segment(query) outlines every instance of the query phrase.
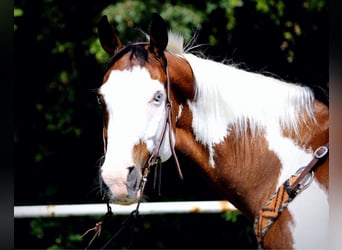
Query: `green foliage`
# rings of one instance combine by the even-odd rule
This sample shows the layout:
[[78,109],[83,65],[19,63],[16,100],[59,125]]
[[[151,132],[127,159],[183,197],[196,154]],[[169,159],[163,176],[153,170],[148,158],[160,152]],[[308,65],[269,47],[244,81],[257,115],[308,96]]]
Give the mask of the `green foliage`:
[[[17,17],[19,17],[23,15],[23,10],[19,8],[14,8],[14,18]],[[14,31],[18,30],[16,29],[18,28],[16,24],[14,22]]]
[[[206,20],[206,14],[202,11],[196,9],[191,6],[182,4],[174,5],[167,1],[163,3],[156,0],[146,1],[128,0],[126,1],[120,1],[114,4],[109,5],[102,11],[101,15],[107,15],[110,22],[115,25],[115,27],[121,39],[125,42],[139,39],[142,40],[146,40],[145,33],[148,33],[150,19],[145,17],[148,16],[153,12],[160,12],[160,15],[167,20],[170,25],[170,29],[183,35],[186,42],[191,39],[195,30],[200,30],[203,22]],[[108,61],[108,56],[103,51],[97,39],[93,42],[92,40],[90,49],[91,53],[95,55],[96,59],[100,62]]]
[[[71,249],[80,248],[85,244],[81,234],[82,232],[78,230],[85,230],[75,224],[72,224],[73,220],[69,218],[58,218],[60,219],[52,218],[38,218],[31,220],[30,225],[30,230],[32,237],[41,243],[42,248],[47,249]],[[91,221],[95,222],[95,216]]]
[[170,30],[175,31],[183,36],[185,41],[189,41],[192,37],[194,35],[194,31],[202,29],[202,23],[206,20],[206,15],[202,12],[198,10],[194,9],[189,6],[173,5],[169,3],[165,3],[160,14],[164,18],[170,23]]
[[[294,48],[296,45],[297,40],[299,40],[302,35],[307,35],[302,33],[303,27],[309,20],[307,19],[310,18],[310,14],[315,12],[324,10],[327,6],[326,1],[322,0],[311,0],[297,1],[296,3],[297,13],[306,13],[301,17],[297,15],[299,14],[293,13],[293,8],[288,8],[283,0],[254,0],[256,3],[256,11],[265,15],[277,26],[279,26],[279,30],[283,30],[282,34],[283,40],[280,44],[280,48],[284,53],[286,57],[288,62],[291,63],[295,60],[295,53]],[[307,27],[306,30],[312,29],[316,29],[315,24],[313,24],[312,27]]]
[[280,25],[282,17],[283,17],[284,13],[285,5],[284,1],[274,0],[255,0],[256,2],[256,10],[262,13],[269,15],[269,16],[273,21],[276,25]]
[[89,52],[96,58],[97,62],[103,65],[109,60],[109,56],[108,55],[102,48],[100,44],[99,39],[92,39],[89,44]]
[[238,218],[241,214],[241,212],[237,211],[230,211],[226,212],[222,214],[222,218],[227,221],[229,221],[235,223],[238,219]]
[[230,21],[228,21],[226,26],[227,30],[232,30],[235,28],[236,22],[235,13],[235,9],[238,8],[243,7],[244,4],[242,0],[221,0],[217,1],[208,1],[207,3],[206,12],[209,14],[213,12],[215,10],[221,9],[225,11],[225,14],[226,18]]

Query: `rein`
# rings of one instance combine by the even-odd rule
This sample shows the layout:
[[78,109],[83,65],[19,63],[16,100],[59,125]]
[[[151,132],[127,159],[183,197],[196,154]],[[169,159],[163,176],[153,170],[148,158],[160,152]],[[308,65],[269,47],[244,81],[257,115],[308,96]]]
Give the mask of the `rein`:
[[329,150],[328,143],[324,146],[319,146],[314,153],[314,157],[307,166],[298,169],[297,172],[284,182],[272,196],[268,200],[263,207],[259,212],[255,219],[254,224],[254,228],[256,235],[259,247],[261,249],[263,245],[263,240],[266,234],[270,228],[276,220],[292,200],[312,183],[313,179],[313,170],[315,166],[320,166],[316,164],[321,163],[321,162],[327,154]]

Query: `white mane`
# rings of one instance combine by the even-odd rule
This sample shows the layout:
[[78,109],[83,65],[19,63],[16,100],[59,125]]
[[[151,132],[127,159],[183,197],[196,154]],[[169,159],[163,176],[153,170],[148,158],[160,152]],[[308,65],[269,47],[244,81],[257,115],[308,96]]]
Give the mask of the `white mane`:
[[181,34],[177,34],[170,31],[168,33],[168,41],[167,50],[172,53],[182,55],[184,52],[184,39],[182,35]]
[[255,133],[270,126],[282,128],[289,128],[298,131],[298,125],[301,121],[301,116],[305,111],[312,115],[312,103],[314,98],[312,92],[309,88],[289,83],[270,77],[261,74],[249,72],[238,68],[211,60],[201,58],[189,53],[184,52],[183,43],[183,37],[177,34],[169,33],[169,43],[167,49],[171,52],[181,55],[190,63],[196,80],[196,94],[195,101],[190,104],[192,109],[196,114],[193,118],[196,125],[196,134],[200,134],[201,140],[214,143],[222,140],[222,136],[227,135],[227,127],[236,128],[238,132],[244,133],[249,126],[254,134]]
[[249,123],[252,132],[256,132],[260,128],[264,128],[271,124],[274,125],[279,125],[284,128],[290,128],[297,131],[300,115],[304,112],[312,113],[311,106],[313,99],[313,93],[309,88],[287,83],[276,79],[259,74],[249,72],[227,65],[209,60],[202,59],[190,54],[184,54],[184,56],[189,62],[193,70],[196,80],[196,96],[197,108],[203,109],[204,114],[210,114],[211,117],[205,118],[213,125],[219,122],[228,125],[235,125],[239,132],[245,131]]

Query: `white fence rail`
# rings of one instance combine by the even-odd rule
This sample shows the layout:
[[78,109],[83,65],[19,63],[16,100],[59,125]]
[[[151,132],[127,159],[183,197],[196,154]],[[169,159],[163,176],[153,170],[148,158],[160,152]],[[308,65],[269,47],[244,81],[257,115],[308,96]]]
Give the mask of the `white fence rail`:
[[[45,205],[23,206],[14,206],[14,218],[24,218],[47,217],[57,217],[80,216],[103,215],[107,212],[107,208],[106,204],[103,203],[99,204],[89,204],[67,205]],[[141,203],[139,207],[139,213],[147,215],[156,214],[181,213],[218,213],[237,210],[233,205],[226,201],[188,201],[184,202],[151,202]],[[129,214],[136,209],[137,204],[128,205],[126,206],[114,204],[110,204],[113,214],[120,215],[125,215]]]

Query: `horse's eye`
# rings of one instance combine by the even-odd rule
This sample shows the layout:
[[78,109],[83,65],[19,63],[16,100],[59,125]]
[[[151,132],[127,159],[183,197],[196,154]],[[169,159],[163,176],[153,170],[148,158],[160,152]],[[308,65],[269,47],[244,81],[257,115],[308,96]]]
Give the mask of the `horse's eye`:
[[163,96],[162,92],[158,91],[157,91],[154,96],[153,100],[157,103],[160,103],[162,101],[163,97]]
[[98,104],[102,105],[103,104],[103,100],[101,95],[98,95],[96,96]]

